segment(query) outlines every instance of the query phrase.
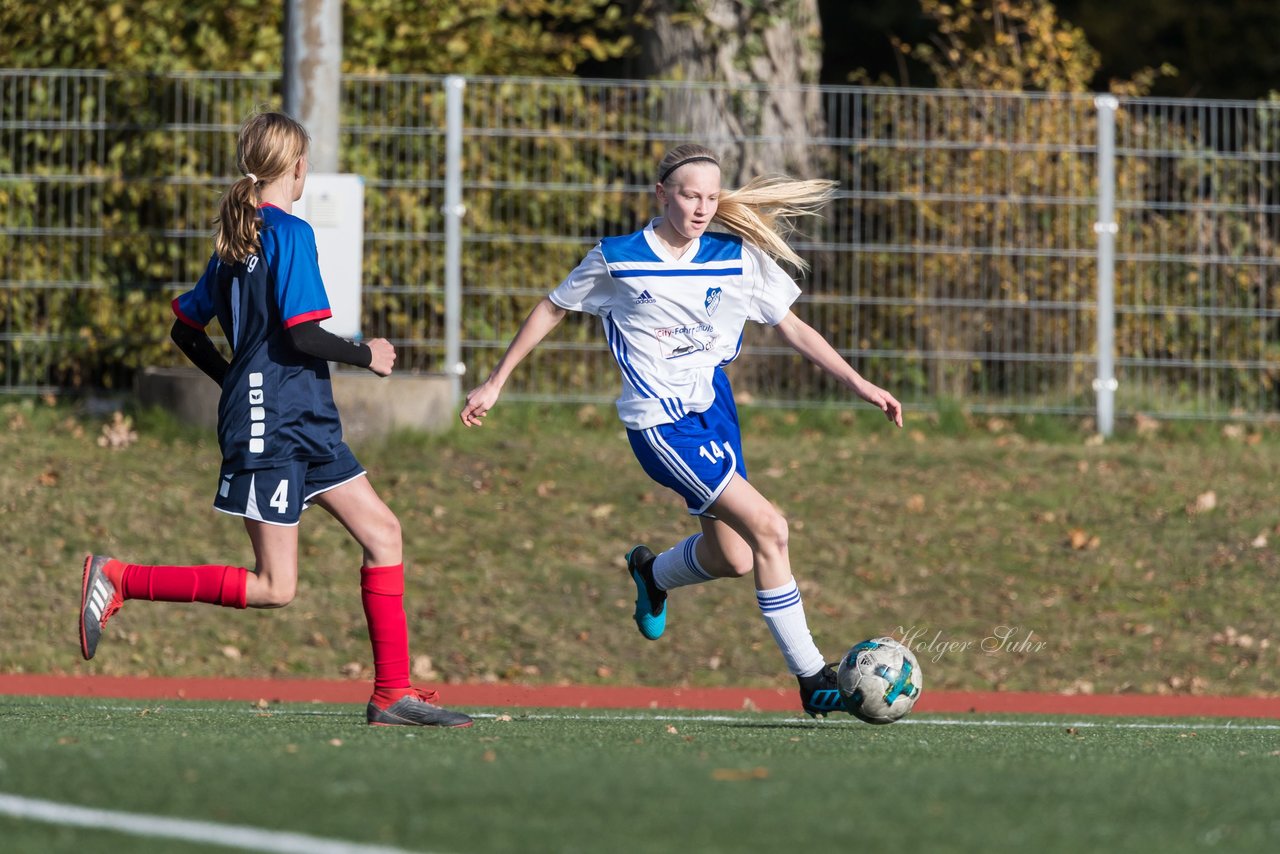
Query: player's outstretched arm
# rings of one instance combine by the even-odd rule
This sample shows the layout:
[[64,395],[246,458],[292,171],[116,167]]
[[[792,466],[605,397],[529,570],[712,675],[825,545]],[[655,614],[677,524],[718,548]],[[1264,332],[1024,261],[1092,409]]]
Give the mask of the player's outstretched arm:
[[567,312],[545,296],[530,313],[513,339],[505,353],[486,380],[466,395],[466,402],[460,413],[461,422],[467,426],[481,426],[483,418],[495,404],[507,379],[515,368],[561,321]]
[[881,410],[889,420],[899,427],[903,425],[901,405],[891,394],[866,380],[843,359],[822,335],[801,320],[792,312],[775,327],[791,347],[851,389],[858,397]]
[[394,347],[384,339],[372,339],[368,342],[354,342],[334,334],[324,329],[317,320],[310,320],[287,327],[286,334],[294,348],[306,354],[329,361],[368,369],[381,377],[391,374],[395,360]]

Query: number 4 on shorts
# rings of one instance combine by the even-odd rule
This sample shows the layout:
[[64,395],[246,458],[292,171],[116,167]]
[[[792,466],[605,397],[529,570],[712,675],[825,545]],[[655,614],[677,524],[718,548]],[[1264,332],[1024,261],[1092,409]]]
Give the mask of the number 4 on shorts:
[[288,511],[288,489],[289,481],[283,478],[279,483],[269,502],[270,506],[274,508],[279,514],[286,514]]

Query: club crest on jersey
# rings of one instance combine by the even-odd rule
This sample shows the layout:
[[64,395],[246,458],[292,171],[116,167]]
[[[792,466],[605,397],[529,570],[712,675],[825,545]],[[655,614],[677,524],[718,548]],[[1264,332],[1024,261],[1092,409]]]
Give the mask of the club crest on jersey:
[[635,302],[637,305],[646,304],[651,304],[656,303],[656,299],[646,290],[641,291],[641,294],[636,297]]
[[704,303],[709,315],[714,314],[721,301],[722,289],[718,287],[708,288]]

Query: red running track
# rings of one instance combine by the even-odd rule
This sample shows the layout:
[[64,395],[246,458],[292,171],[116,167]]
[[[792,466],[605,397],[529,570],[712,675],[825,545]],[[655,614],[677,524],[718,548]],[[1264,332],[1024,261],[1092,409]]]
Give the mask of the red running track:
[[[454,707],[624,709],[800,712],[796,690],[720,688],[668,688],[609,686],[536,686],[500,683],[439,685],[442,701]],[[0,695],[64,696],[161,700],[208,700],[352,703],[364,705],[371,688],[364,682],[279,679],[200,679],[143,677],[11,675],[0,674]],[[989,714],[994,713],[1057,715],[1264,718],[1280,719],[1280,697],[1165,696],[1155,695],[1068,695],[1022,692],[925,691],[916,708],[916,712]]]

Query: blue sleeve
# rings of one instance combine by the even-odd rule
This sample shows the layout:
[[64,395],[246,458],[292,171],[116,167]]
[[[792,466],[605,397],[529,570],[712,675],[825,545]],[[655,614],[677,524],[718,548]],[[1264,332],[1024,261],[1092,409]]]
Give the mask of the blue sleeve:
[[313,230],[306,222],[290,216],[275,223],[261,234],[267,262],[274,274],[276,297],[284,327],[289,328],[303,322],[330,318],[332,314],[318,266],[318,254]]
[[194,288],[174,299],[171,304],[174,314],[185,324],[191,327],[203,330],[216,314],[213,297],[213,289],[216,285],[219,260],[216,254],[211,257],[204,273]]

